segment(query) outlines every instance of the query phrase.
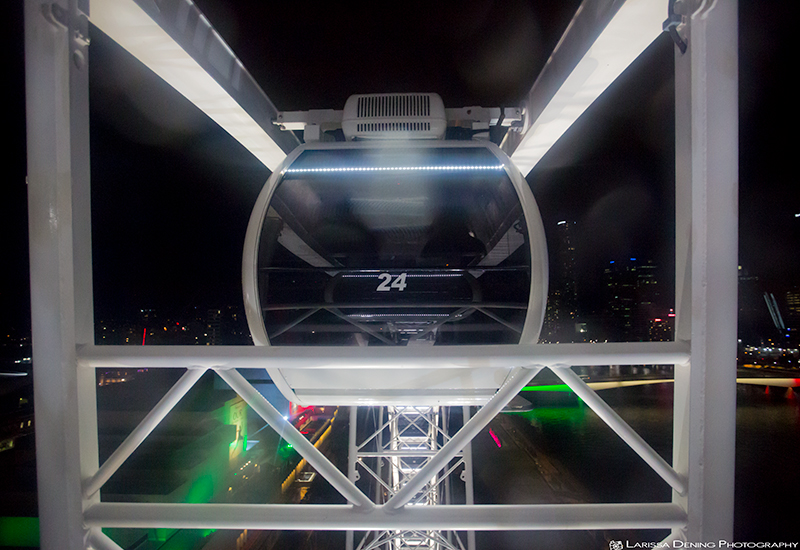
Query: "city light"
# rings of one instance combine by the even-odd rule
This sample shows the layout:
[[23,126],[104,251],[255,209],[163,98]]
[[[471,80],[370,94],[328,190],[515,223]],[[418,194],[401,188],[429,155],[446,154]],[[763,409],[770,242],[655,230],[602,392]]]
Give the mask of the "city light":
[[499,439],[492,429],[490,427],[489,432],[489,434],[498,447],[499,448],[503,447]]

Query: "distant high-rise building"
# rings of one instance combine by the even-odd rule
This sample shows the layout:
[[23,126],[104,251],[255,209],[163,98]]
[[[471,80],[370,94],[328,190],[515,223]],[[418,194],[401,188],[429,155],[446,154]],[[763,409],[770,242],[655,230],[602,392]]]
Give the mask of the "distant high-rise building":
[[653,318],[648,320],[648,340],[653,341],[672,341],[674,337],[674,328],[675,314],[673,309],[670,309],[666,316]]
[[576,274],[576,257],[575,238],[576,222],[563,220],[557,223],[549,243],[552,249],[548,301],[542,333],[542,338],[548,342],[583,341],[586,333],[585,324],[577,323],[578,313],[578,304]]
[[786,291],[785,295],[787,311],[786,318],[786,323],[788,327],[794,330],[800,330],[800,286],[794,286],[791,290]]
[[243,315],[239,306],[224,306],[226,307],[208,309],[203,332],[206,345],[246,345],[252,343],[247,325],[245,316]]
[[219,345],[222,333],[222,327],[221,310],[213,308],[207,311],[206,324],[206,333],[205,333],[207,345]]
[[575,239],[576,221],[560,221],[555,228],[559,245],[557,260],[560,274],[559,282],[561,289],[562,309],[566,318],[573,321],[578,317],[578,307],[576,273],[576,258]]
[[738,321],[738,335],[744,344],[753,344],[766,343],[771,339],[777,338],[778,331],[770,315],[765,295],[765,288],[758,276],[750,274],[747,269],[740,266],[738,280],[738,306],[739,310]]
[[785,320],[786,324],[786,330],[785,345],[789,347],[796,348],[800,347],[800,286],[794,286],[785,292],[786,314]]
[[658,267],[653,261],[631,258],[610,261],[603,273],[606,296],[604,314],[604,324],[610,340],[625,341],[648,341],[657,335],[657,339],[663,339],[667,324],[662,330],[653,324],[655,320],[667,317],[670,304],[662,303],[664,299],[658,276]]

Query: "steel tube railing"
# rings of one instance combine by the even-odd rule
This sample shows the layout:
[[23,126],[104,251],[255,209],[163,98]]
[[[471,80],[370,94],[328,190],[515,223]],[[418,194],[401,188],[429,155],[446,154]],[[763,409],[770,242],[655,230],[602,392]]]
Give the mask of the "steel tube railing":
[[[465,500],[467,505],[474,505],[474,483],[473,472],[472,451],[471,442],[465,446],[463,450],[464,466],[465,466],[463,474],[465,486]],[[476,550],[475,530],[469,530],[467,533],[467,550]],[[462,406],[463,422],[468,422],[471,417],[471,411],[469,406]]]
[[455,308],[466,308],[481,307],[497,309],[504,309],[527,310],[527,304],[523,303],[491,302],[476,302],[455,301],[451,302],[411,303],[369,302],[362,303],[354,302],[333,303],[329,302],[275,304],[262,307],[262,311],[278,311],[308,309],[316,310],[328,308],[347,309],[381,309],[385,308],[400,309],[409,309],[423,311],[432,309]]
[[448,505],[405,508],[391,511],[382,505],[366,511],[350,505],[187,504],[139,503],[98,503],[86,510],[84,520],[88,527],[150,528],[196,529],[201,528],[228,529],[374,531],[389,530],[560,530],[657,529],[680,528],[686,524],[686,513],[680,506],[669,503],[506,505]]
[[362,508],[369,509],[374,507],[373,502],[350,480],[335,466],[289,422],[240,374],[234,370],[226,370],[222,369],[216,371],[219,376],[250,405],[250,407],[266,421],[287,441],[293,446],[295,450],[350,502]]
[[164,396],[150,411],[140,423],[102,465],[94,476],[85,482],[83,490],[84,498],[89,498],[102,487],[105,482],[111,477],[124,462],[139,446],[145,439],[204,374],[207,369],[188,369],[186,373],[170,388]]
[[[355,484],[357,477],[356,465],[358,461],[358,448],[356,443],[357,431],[357,427],[358,407],[352,405],[349,409],[348,444],[348,479]],[[353,550],[354,540],[354,532],[351,530],[346,532],[345,550]]]
[[686,481],[657,453],[607,404],[576,374],[568,368],[563,368],[550,368],[554,373],[566,384],[618,435],[661,477],[676,491],[680,494],[686,494]]
[[350,369],[441,368],[504,368],[564,365],[575,366],[661,364],[683,365],[689,361],[689,345],[685,342],[597,343],[563,344],[408,347],[349,347],[319,346],[105,346],[83,345],[77,349],[79,365],[88,368],[181,368],[196,367],[219,368],[250,368],[313,369],[346,368]]
[[89,533],[87,542],[92,550],[124,550],[109,537],[102,532],[100,528],[92,528]]

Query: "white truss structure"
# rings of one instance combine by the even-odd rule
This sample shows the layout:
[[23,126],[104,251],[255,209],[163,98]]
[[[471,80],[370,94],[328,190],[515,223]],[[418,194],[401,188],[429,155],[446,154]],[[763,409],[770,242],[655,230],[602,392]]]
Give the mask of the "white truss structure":
[[[433,406],[390,406],[371,409],[373,430],[361,443],[357,443],[357,408],[351,406],[349,455],[351,478],[354,482],[361,478],[360,472],[365,473],[377,504],[382,504],[396,495],[438,452],[440,448],[450,440],[449,419],[450,408]],[[424,550],[466,550],[458,532],[449,532],[410,530],[397,531],[385,530],[365,533],[355,550],[387,549],[392,550],[419,549]],[[460,477],[459,483],[465,482],[471,458],[466,450],[455,454],[454,459],[427,481],[407,505],[414,506],[426,506],[452,504],[451,483],[457,473]],[[345,549],[353,550],[353,535],[349,531]],[[468,407],[464,407],[465,414],[469,415]],[[472,498],[471,493],[465,501]]]
[[[695,542],[732,539],[735,408],[738,143],[736,1],[682,1],[675,32],[689,47],[676,53],[676,342],[666,343],[538,345],[400,349],[341,348],[143,347],[94,346],[88,132],[88,0],[25,0],[30,256],[37,461],[41,546],[45,549],[119,549],[100,529],[106,527],[341,530],[382,533],[397,546],[396,532],[444,546],[447,531],[589,529],[672,529],[671,538]],[[344,364],[387,369],[410,360],[432,366],[518,367],[496,394],[409,477],[382,475],[388,487],[386,500],[369,498],[354,482],[355,460],[346,476],[289,424],[236,369],[262,368],[269,363],[281,368],[319,369]],[[466,456],[469,442],[536,374],[544,368],[552,370],[606,421],[674,490],[671,503],[549,505],[411,504],[458,455]],[[101,502],[100,489],[108,478],[208,368],[215,371],[349,501],[342,505],[146,504]],[[125,46],[132,49],[177,43],[187,55],[176,62],[175,73],[185,70],[183,85],[201,70],[214,78],[209,97],[189,97],[208,113],[217,106],[235,121],[245,117],[242,143],[255,123],[284,153],[294,145],[270,125],[270,103],[205,19],[186,15],[196,9],[189,0],[94,0],[92,21],[98,23],[118,7],[151,15],[158,24],[141,19],[110,36],[121,42],[125,33],[142,38]],[[671,465],[656,453],[569,369],[572,365],[675,364],[674,441]],[[105,464],[98,461],[95,368],[111,366],[188,369]],[[556,101],[567,113],[570,77],[599,42],[594,65],[602,66],[611,46],[601,40],[604,29],[622,32],[615,23],[620,2],[585,1],[529,97],[529,113],[535,118]],[[667,17],[667,0],[628,0],[622,7],[657,4]],[[251,147],[273,153],[260,156],[269,167],[276,149],[262,139]],[[624,36],[615,46],[627,51]],[[547,125],[541,120],[529,132]]]

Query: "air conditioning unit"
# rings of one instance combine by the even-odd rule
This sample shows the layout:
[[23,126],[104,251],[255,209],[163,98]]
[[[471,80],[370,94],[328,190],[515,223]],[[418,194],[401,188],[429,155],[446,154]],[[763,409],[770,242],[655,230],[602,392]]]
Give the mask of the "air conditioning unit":
[[447,123],[445,109],[441,96],[433,93],[404,93],[402,94],[366,94],[349,96],[344,108],[342,123],[343,132],[347,140],[364,139],[395,140],[424,139],[444,139]]

